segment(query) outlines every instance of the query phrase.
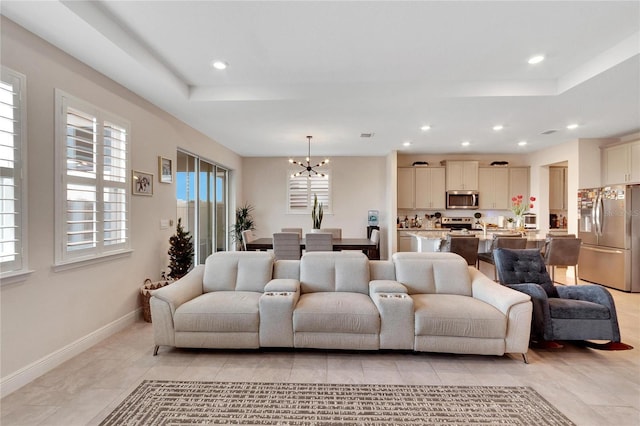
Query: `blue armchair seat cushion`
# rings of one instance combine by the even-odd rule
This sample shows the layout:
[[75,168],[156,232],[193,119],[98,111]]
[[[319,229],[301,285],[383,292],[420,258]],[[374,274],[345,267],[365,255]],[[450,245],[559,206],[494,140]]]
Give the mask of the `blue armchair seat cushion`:
[[581,319],[604,320],[609,320],[611,316],[609,309],[603,305],[587,301],[571,299],[549,298],[549,309],[551,318],[560,319]]

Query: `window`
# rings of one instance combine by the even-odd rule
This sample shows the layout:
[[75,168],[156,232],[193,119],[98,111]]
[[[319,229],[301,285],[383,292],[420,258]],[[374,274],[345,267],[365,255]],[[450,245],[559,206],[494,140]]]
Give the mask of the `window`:
[[56,148],[58,184],[56,191],[56,222],[57,226],[56,241],[56,265],[126,252],[130,249],[129,214],[130,184],[129,149],[130,144],[128,139],[130,132],[128,122],[109,113],[57,90],[56,94],[57,130]]
[[290,170],[288,178],[288,213],[310,213],[313,207],[314,195],[317,195],[318,202],[323,204],[323,213],[330,213],[332,209],[331,196],[331,171],[325,172],[326,177],[316,176],[308,176],[304,175],[298,176],[294,176]]
[[25,92],[26,84],[26,77],[2,66],[0,84],[0,268],[3,277],[15,275],[25,272],[27,267],[26,232],[26,224],[23,220],[26,209],[26,168],[23,160],[26,156],[25,122],[26,100]]

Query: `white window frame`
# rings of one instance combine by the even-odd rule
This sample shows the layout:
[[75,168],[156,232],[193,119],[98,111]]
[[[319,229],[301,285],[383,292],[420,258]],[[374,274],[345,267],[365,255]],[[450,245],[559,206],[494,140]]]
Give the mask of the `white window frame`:
[[[287,214],[310,214],[313,208],[314,196],[314,191],[311,186],[311,181],[308,175],[304,174],[300,176],[294,176],[300,169],[292,169],[287,171],[287,179],[286,177],[287,186],[286,190],[287,192]],[[333,209],[332,188],[332,170],[330,169],[323,169],[323,173],[327,176],[323,177],[317,177],[317,179],[327,179],[327,189],[325,194],[321,194],[318,198],[323,204],[323,214],[332,214]],[[292,195],[291,188],[293,179],[307,179],[306,198],[306,202],[299,207],[292,207],[291,199]]]
[[17,106],[14,102],[14,125],[13,129],[14,135],[14,158],[13,162],[14,176],[14,203],[13,212],[15,216],[15,233],[13,237],[16,243],[14,259],[4,262],[0,261],[0,276],[3,285],[23,280],[33,271],[28,269],[28,227],[27,214],[27,167],[27,137],[26,76],[2,65],[1,70],[1,81],[12,84],[16,94]]
[[[56,134],[55,142],[56,162],[56,179],[55,192],[56,198],[55,221],[55,271],[108,259],[114,256],[121,256],[131,253],[131,131],[131,125],[128,121],[56,88],[55,98],[56,110],[55,116]],[[95,118],[96,125],[95,138],[95,179],[73,176],[67,173],[67,113],[71,109],[76,110]],[[90,186],[92,182],[95,186],[95,201],[96,205],[94,210],[95,230],[94,247],[72,250],[68,250],[67,239],[67,185],[80,185],[85,184]],[[105,179],[104,160],[104,136],[103,132],[105,123],[111,123],[126,130],[126,164],[122,182]],[[106,188],[124,191],[124,214],[126,225],[124,229],[124,242],[105,245],[104,226],[106,222],[104,192]]]

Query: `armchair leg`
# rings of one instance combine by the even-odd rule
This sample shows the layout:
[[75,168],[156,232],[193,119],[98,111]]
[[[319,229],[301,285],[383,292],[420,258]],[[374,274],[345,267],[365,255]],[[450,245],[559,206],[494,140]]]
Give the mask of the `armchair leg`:
[[159,345],[155,345],[153,353],[153,356],[157,356],[159,348]]
[[526,353],[522,353],[523,360],[525,364],[529,364],[528,357]]

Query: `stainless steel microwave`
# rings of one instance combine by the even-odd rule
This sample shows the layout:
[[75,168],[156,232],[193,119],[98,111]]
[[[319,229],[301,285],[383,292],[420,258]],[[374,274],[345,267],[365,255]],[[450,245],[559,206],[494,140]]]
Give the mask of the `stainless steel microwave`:
[[468,191],[459,190],[455,191],[446,191],[446,209],[479,209],[479,195],[478,191]]

